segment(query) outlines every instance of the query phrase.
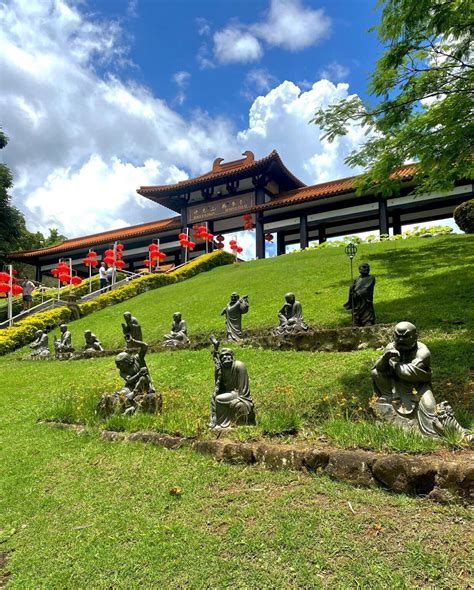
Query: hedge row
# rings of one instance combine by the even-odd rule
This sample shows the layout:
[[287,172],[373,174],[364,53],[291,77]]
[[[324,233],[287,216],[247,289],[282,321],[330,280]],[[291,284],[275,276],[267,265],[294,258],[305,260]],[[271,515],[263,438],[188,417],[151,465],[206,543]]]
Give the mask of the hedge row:
[[[152,274],[134,279],[127,284],[116,289],[97,296],[94,300],[78,305],[81,317],[88,315],[106,307],[129,299],[147,291],[185,280],[203,272],[208,271],[216,267],[233,263],[235,259],[233,255],[222,250],[203,255],[170,273],[164,274]],[[21,347],[32,341],[36,330],[43,330],[48,331],[63,323],[71,321],[73,314],[69,307],[63,306],[37,313],[20,321],[15,325],[0,331],[0,355],[4,355]]]

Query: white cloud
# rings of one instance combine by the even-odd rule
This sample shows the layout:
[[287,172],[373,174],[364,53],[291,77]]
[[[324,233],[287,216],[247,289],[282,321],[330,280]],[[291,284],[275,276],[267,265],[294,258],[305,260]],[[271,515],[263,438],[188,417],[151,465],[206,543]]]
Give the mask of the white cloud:
[[301,0],[271,0],[270,9],[266,20],[251,27],[251,31],[258,37],[264,40],[271,45],[285,48],[293,51],[297,51],[313,45],[328,37],[330,32],[331,20],[322,9],[316,10],[302,6]]
[[[215,59],[222,64],[235,63],[247,63],[259,60],[263,54],[262,42],[272,46],[282,47],[291,51],[298,51],[316,44],[329,36],[331,28],[331,20],[322,9],[316,10],[304,6],[300,0],[271,0],[269,9],[264,21],[246,25],[231,23],[223,29],[215,33],[213,37],[214,45],[213,49]],[[206,34],[209,34],[210,28],[207,22]],[[198,61],[203,59],[198,54]]]
[[268,92],[271,88],[277,81],[277,78],[271,74],[266,69],[262,68],[253,69],[248,72],[245,79],[245,83],[252,86],[259,92]]
[[329,80],[335,82],[339,82],[345,80],[349,74],[350,69],[343,65],[336,62],[332,62],[323,68],[319,73],[321,78]]
[[[308,124],[316,108],[348,96],[348,85],[319,81],[304,93],[294,82],[286,81],[271,89],[274,81],[265,70],[253,70],[248,80],[262,94],[251,105],[248,124],[237,134],[228,120],[197,111],[186,120],[146,88],[132,81],[124,82],[118,75],[100,74],[94,66],[99,62],[113,66],[126,57],[121,32],[115,23],[91,21],[74,5],[69,6],[62,0],[48,1],[16,0],[0,7],[0,78],[3,84],[0,99],[1,122],[11,142],[1,154],[14,173],[13,202],[24,211],[30,228],[44,230],[53,225],[70,237],[169,216],[171,212],[135,194],[141,184],[164,184],[209,170],[215,157],[234,159],[247,149],[253,150],[258,159],[276,148],[291,171],[308,183],[332,179],[351,173],[342,160],[361,140],[361,131],[355,128],[332,144],[320,141],[317,127]],[[176,84],[186,85],[187,72],[176,72]]]
[[213,37],[214,45],[214,55],[219,62],[224,64],[229,63],[247,63],[259,60],[263,53],[262,47],[256,37],[242,28],[235,26],[230,26],[215,33]]
[[177,71],[173,76],[173,80],[177,85],[177,86],[182,88],[187,86],[191,75],[189,72],[185,71]]

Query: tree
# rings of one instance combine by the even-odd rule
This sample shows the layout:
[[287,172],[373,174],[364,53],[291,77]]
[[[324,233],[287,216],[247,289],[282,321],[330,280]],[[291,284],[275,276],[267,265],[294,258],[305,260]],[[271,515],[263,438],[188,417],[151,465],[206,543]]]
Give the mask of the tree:
[[453,188],[456,180],[473,177],[474,119],[474,46],[473,41],[474,21],[471,0],[379,0],[378,6],[383,6],[380,24],[374,27],[385,49],[370,77],[369,92],[375,99],[375,104],[365,104],[355,95],[324,109],[318,109],[312,121],[321,127],[324,137],[331,142],[338,136],[347,134],[349,126],[354,123],[364,126],[367,136],[366,142],[346,158],[346,163],[352,167],[361,165],[366,171],[357,182],[358,192],[374,187],[385,196],[398,192],[401,180],[392,173],[405,162],[417,162],[415,177],[417,183],[416,192],[447,191]]
[[[13,177],[8,167],[4,164],[0,162],[0,264],[6,261],[6,253],[12,250],[20,236],[23,217],[20,211],[15,207],[11,205],[11,200],[8,191],[13,186]],[[0,150],[5,148],[8,142],[8,138],[0,128]]]

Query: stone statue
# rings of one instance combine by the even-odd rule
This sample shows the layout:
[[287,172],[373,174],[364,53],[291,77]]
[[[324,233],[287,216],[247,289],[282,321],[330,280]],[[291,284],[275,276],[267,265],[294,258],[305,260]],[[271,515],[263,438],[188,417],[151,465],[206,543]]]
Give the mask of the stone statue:
[[45,358],[50,356],[48,335],[42,330],[38,330],[35,334],[35,339],[30,345],[31,350],[30,357],[33,358]]
[[460,439],[473,440],[474,436],[459,425],[454,416],[452,409],[446,402],[436,403],[432,390],[431,377],[431,355],[427,347],[417,339],[416,326],[405,321],[397,324],[394,331],[394,340],[386,346],[383,354],[376,362],[372,372],[375,399],[371,405],[377,417],[410,430],[416,430],[429,437],[443,437],[449,432],[457,433]]
[[53,341],[56,356],[60,355],[74,352],[74,348],[72,346],[72,337],[71,333],[68,329],[66,324],[60,324],[60,330],[61,334],[59,339],[54,338],[54,343]]
[[245,365],[240,361],[235,360],[233,351],[227,348],[222,349],[219,354],[219,342],[212,336],[211,341],[214,347],[212,355],[215,363],[215,387],[211,402],[211,414],[209,428],[226,428],[233,424],[237,425],[241,424],[255,425],[255,415],[254,406],[251,396],[248,374]]
[[131,340],[133,349],[139,351],[134,354],[130,349],[117,355],[115,359],[115,363],[121,377],[125,382],[123,387],[118,391],[111,395],[107,394],[103,396],[99,405],[99,410],[107,414],[116,411],[121,411],[127,414],[134,413],[136,409],[140,408],[144,411],[152,412],[161,411],[161,395],[156,393],[152,383],[148,368],[145,360],[145,356],[148,349],[148,345],[141,341]]
[[122,328],[124,336],[126,343],[126,349],[133,348],[132,341],[136,341],[141,342],[143,341],[141,326],[139,322],[131,313],[127,311],[123,315],[125,322],[126,323],[122,323]]
[[187,326],[186,322],[182,318],[182,314],[179,312],[175,312],[173,315],[173,321],[170,334],[169,333],[164,336],[165,346],[184,347],[189,346],[190,341],[187,335]]
[[360,276],[354,280],[350,287],[348,301],[344,304],[344,308],[353,313],[353,319],[356,326],[375,325],[375,313],[373,303],[373,293],[376,280],[374,276],[370,275],[370,267],[368,263],[360,263],[359,268]]
[[280,324],[274,330],[275,333],[279,335],[288,334],[296,334],[296,333],[308,330],[308,326],[304,323],[301,303],[295,299],[294,293],[287,293],[285,296],[285,303],[279,311],[278,316]]
[[104,350],[100,342],[96,336],[89,330],[84,331],[85,343],[82,349],[84,352],[97,351],[102,351]]
[[220,314],[226,316],[227,340],[239,341],[242,340],[242,315],[247,313],[249,309],[249,305],[248,296],[240,297],[238,293],[235,292],[231,294],[230,301]]

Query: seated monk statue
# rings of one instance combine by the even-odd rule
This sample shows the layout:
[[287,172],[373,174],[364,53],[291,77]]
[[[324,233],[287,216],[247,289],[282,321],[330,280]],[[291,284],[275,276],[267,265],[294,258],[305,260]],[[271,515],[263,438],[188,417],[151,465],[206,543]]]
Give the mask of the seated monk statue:
[[175,312],[173,315],[173,322],[170,333],[164,336],[165,345],[168,346],[184,347],[189,345],[189,339],[187,335],[187,326],[186,322],[182,318],[182,314],[179,312]]
[[348,301],[344,304],[344,308],[349,311],[353,312],[353,319],[356,326],[375,325],[375,313],[373,303],[373,293],[376,280],[374,276],[370,275],[370,266],[366,263],[360,263],[359,268],[360,276],[355,279],[350,287]]
[[104,350],[100,342],[96,336],[89,330],[84,331],[85,343],[82,350],[85,351],[102,351]]
[[56,354],[61,354],[73,352],[75,350],[72,346],[72,337],[71,333],[67,328],[67,324],[60,324],[60,330],[61,334],[59,339],[54,338],[54,346]]
[[471,439],[472,435],[460,426],[456,420],[450,406],[445,402],[437,404],[433,394],[431,380],[431,354],[426,346],[418,341],[416,328],[412,323],[404,321],[395,326],[393,342],[388,344],[372,370],[372,377],[376,399],[371,406],[378,417],[408,429],[417,430],[428,437],[441,437],[449,430],[456,430],[460,437]]
[[29,345],[32,351],[30,355],[32,357],[45,357],[50,355],[49,346],[49,342],[48,335],[42,330],[38,330],[35,334],[35,340]]
[[251,397],[248,373],[243,362],[235,360],[233,351],[227,348],[222,349],[219,355],[218,348],[219,342],[212,337],[214,347],[213,356],[215,364],[215,387],[211,402],[211,414],[209,428],[226,428],[233,424],[237,425],[241,424],[254,425],[255,421],[254,405]]
[[302,306],[300,302],[295,299],[294,293],[287,293],[285,296],[285,303],[279,311],[278,316],[280,324],[274,330],[275,333],[280,335],[287,334],[294,334],[299,332],[308,330],[308,326],[304,323],[303,318]]

